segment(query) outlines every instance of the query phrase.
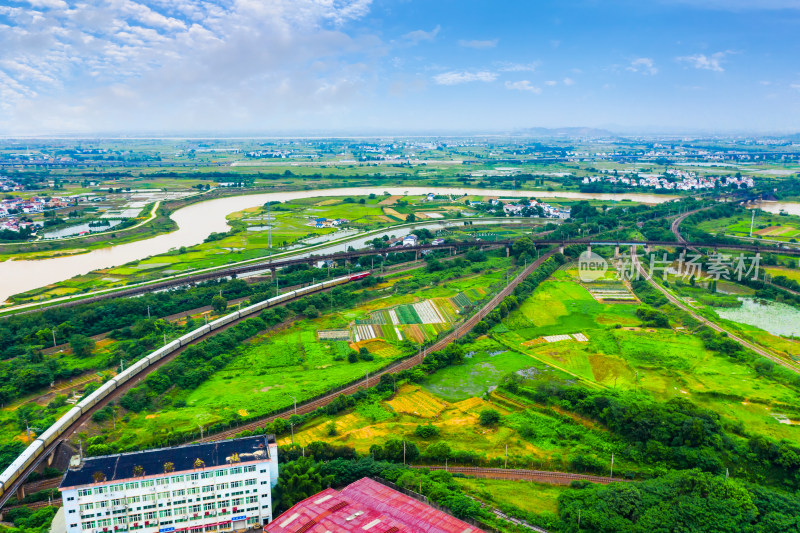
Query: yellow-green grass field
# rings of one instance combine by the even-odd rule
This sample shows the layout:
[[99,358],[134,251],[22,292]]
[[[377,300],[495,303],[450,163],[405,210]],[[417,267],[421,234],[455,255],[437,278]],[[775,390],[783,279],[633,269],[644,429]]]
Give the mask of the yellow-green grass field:
[[[800,402],[797,388],[778,379],[762,376],[750,365],[705,349],[701,340],[689,330],[641,328],[634,314],[635,306],[622,304],[602,305],[595,302],[586,290],[560,270],[542,285],[510,318],[510,331],[493,333],[494,338],[509,348],[528,355],[553,368],[568,373],[583,383],[612,388],[643,388],[662,401],[674,397],[686,397],[721,414],[728,419],[745,421],[748,430],[765,433],[774,437],[800,441],[800,430],[793,421],[800,421]],[[589,340],[585,343],[569,340],[560,342],[531,344],[527,342],[542,335],[569,334],[582,331]]]
[[558,497],[570,488],[566,486],[553,485],[524,481],[502,480],[458,477],[454,480],[465,492],[496,508],[503,505],[512,505],[523,510],[537,514],[551,513],[556,514],[558,510]]
[[[524,400],[510,399],[503,395],[494,393],[484,398],[473,397],[457,402],[449,402],[416,384],[403,384],[390,399],[376,403],[359,405],[354,410],[331,417],[324,416],[311,420],[293,434],[279,438],[279,444],[288,445],[294,440],[295,444],[306,445],[315,441],[324,441],[351,447],[362,453],[368,453],[371,445],[393,439],[400,438],[412,441],[423,451],[434,442],[446,442],[453,450],[475,452],[485,460],[504,458],[508,447],[509,467],[522,468],[565,468],[571,454],[591,454],[606,457],[621,446],[607,431],[579,418],[545,409]],[[505,418],[497,427],[484,427],[479,424],[479,413],[486,409],[495,409]],[[415,435],[416,426],[431,423],[441,431],[438,437],[424,439]],[[523,425],[534,429],[525,437],[518,431]],[[335,429],[335,434],[331,435],[331,423]]]
[[[402,356],[402,343],[377,340],[350,346],[356,348],[365,347],[376,358],[372,361],[348,362],[346,356],[350,349],[346,342],[318,341],[316,335],[317,330],[346,328],[354,319],[364,317],[372,310],[394,305],[401,301],[408,302],[420,301],[435,296],[449,297],[474,287],[490,287],[505,278],[505,268],[511,267],[510,258],[490,258],[481,274],[457,269],[429,274],[423,268],[390,276],[381,296],[349,309],[320,309],[324,314],[317,319],[299,318],[287,328],[266,333],[244,344],[230,363],[192,391],[169,391],[167,405],[158,412],[127,413],[125,422],[117,424],[116,434],[124,434],[124,444],[144,443],[173,431],[190,430],[201,424],[205,426],[236,418],[236,414],[246,417],[258,416],[293,405],[293,396],[299,402],[371,373]],[[410,277],[422,285],[412,293],[397,293],[393,291],[397,283]],[[443,276],[457,276],[445,282],[437,279]],[[406,356],[415,353],[406,348]],[[178,400],[180,407],[170,405]]]

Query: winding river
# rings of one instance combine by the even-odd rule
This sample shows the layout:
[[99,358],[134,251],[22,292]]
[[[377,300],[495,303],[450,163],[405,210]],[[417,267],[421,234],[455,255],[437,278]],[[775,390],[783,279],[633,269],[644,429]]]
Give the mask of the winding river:
[[82,254],[38,260],[11,260],[0,263],[0,301],[6,300],[9,296],[85,274],[94,270],[116,266],[166,252],[174,248],[199,244],[212,232],[224,232],[230,230],[225,218],[228,214],[272,201],[285,201],[306,198],[330,196],[362,196],[387,192],[393,195],[423,195],[429,193],[460,196],[465,194],[506,198],[523,197],[606,200],[610,202],[629,200],[642,203],[655,204],[666,202],[674,198],[666,195],[640,193],[623,193],[619,194],[601,193],[594,194],[557,191],[517,191],[486,189],[435,187],[355,187],[351,188],[322,189],[244,195],[211,200],[187,206],[174,212],[170,217],[177,223],[179,230],[144,240],[95,250]]

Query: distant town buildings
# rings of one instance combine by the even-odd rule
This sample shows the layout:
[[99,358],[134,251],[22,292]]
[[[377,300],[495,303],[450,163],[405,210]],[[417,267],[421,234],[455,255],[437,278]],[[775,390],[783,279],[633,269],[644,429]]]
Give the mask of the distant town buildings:
[[349,220],[340,218],[334,219],[329,219],[320,217],[311,220],[307,225],[317,228],[323,228],[336,227],[350,223]]
[[62,494],[67,533],[96,533],[115,532],[166,533],[188,531],[200,533],[239,531],[269,523],[272,518],[272,490],[278,479],[278,451],[274,436],[258,436],[200,444],[89,458],[73,463],[67,471],[59,488]]
[[407,532],[448,533],[480,533],[482,530],[434,508],[415,498],[369,478],[362,478],[339,491],[329,488],[296,504],[265,527],[264,531],[269,533],[324,532],[392,533]]
[[664,174],[649,174],[639,173],[623,175],[615,175],[607,173],[598,176],[584,177],[582,183],[586,184],[598,182],[611,183],[618,183],[633,187],[643,187],[656,189],[677,190],[691,190],[710,189],[733,186],[737,188],[749,188],[754,186],[754,179],[746,176],[738,177],[727,176],[723,177],[711,176],[697,176],[696,172],[679,169],[667,169]]

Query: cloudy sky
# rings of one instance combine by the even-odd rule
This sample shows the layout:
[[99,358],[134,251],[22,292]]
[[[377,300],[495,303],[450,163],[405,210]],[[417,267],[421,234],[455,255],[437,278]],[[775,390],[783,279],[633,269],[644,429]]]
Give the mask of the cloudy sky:
[[592,126],[624,131],[800,131],[800,0],[56,0],[0,0],[0,135],[72,133],[330,133],[500,131],[531,127]]

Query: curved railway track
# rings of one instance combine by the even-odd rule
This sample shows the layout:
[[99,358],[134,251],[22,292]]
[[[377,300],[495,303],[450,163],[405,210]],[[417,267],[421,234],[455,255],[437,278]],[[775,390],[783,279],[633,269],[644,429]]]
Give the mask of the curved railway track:
[[[792,364],[756,345],[732,333],[715,323],[703,317],[690,308],[682,301],[654,280],[653,280],[639,260],[636,254],[632,252],[631,257],[637,269],[644,279],[667,298],[671,303],[685,312],[700,323],[709,327],[717,332],[726,334],[729,338],[745,348],[751,350],[759,355],[768,359],[782,366],[795,373],[800,374],[800,366]],[[631,251],[636,251],[634,246]]]
[[238,433],[258,429],[278,418],[282,418],[296,414],[306,414],[326,405],[340,396],[353,394],[360,389],[365,389],[378,384],[382,375],[398,373],[422,363],[427,353],[441,350],[449,344],[465,335],[506,297],[513,292],[514,288],[535,270],[555,252],[550,251],[539,258],[526,268],[477,312],[447,335],[429,347],[418,355],[408,358],[387,367],[363,380],[311,401],[300,404],[296,408],[289,408],[283,411],[201,439],[197,442],[210,442],[232,437]]

